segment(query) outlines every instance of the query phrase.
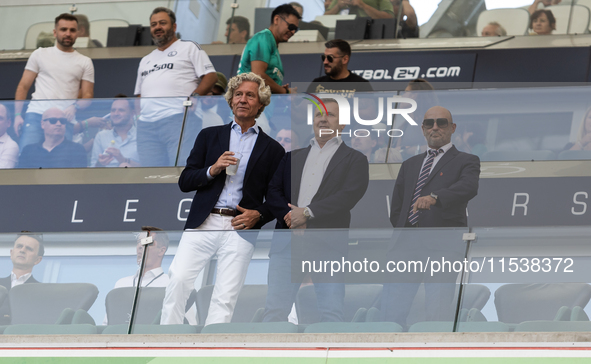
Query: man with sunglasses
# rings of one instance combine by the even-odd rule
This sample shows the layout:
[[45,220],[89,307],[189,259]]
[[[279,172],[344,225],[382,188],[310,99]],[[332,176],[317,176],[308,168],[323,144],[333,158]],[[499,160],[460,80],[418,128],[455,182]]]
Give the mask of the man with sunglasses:
[[348,70],[348,66],[351,56],[351,47],[347,41],[340,39],[335,39],[325,43],[326,49],[321,57],[323,64],[325,75],[314,79],[308,88],[307,93],[337,93],[347,97],[352,97],[356,91],[365,91],[369,92],[374,91],[368,81],[362,77]]
[[458,151],[451,142],[451,137],[456,128],[450,112],[441,106],[434,106],[427,111],[421,127],[430,149],[425,153],[412,157],[402,164],[394,189],[392,200],[390,220],[394,227],[467,227],[467,217],[466,210],[468,202],[477,194],[480,169],[480,162],[477,156]]
[[271,23],[270,27],[255,34],[247,43],[242,54],[238,69],[238,74],[252,72],[260,76],[264,79],[266,85],[270,86],[272,94],[284,94],[294,92],[287,84],[283,84],[284,72],[282,63],[278,49],[278,44],[282,42],[287,42],[298,30],[299,22],[301,18],[300,14],[289,4],[285,4],[278,7],[272,12]]
[[[452,145],[451,138],[456,129],[450,111],[438,105],[427,110],[421,127],[429,148],[426,152],[415,156],[402,163],[395,185],[392,197],[390,220],[394,227],[467,227],[467,203],[477,195],[481,162],[477,156],[459,151]],[[394,321],[404,326],[421,282],[425,282],[425,296],[426,320],[431,321],[446,321],[454,319],[452,305],[457,273],[451,272],[431,275],[393,276],[398,282],[384,285],[381,306],[382,320],[387,321]],[[429,258],[437,260],[462,261],[465,245],[445,238],[443,232],[438,241],[432,241],[432,233],[427,230],[404,229],[399,235],[387,255],[387,260],[416,260],[425,261]]]
[[57,108],[52,108],[47,110],[42,114],[41,121],[41,127],[44,133],[44,141],[38,143],[27,145],[23,150],[20,159],[19,168],[86,168],[87,160],[85,148],[81,145],[65,139],[65,135],[67,120],[66,114]]

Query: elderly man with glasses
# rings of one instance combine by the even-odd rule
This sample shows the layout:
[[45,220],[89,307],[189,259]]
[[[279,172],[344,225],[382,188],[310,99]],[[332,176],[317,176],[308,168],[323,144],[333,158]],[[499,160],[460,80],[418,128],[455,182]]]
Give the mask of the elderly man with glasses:
[[20,157],[19,168],[81,168],[86,167],[87,161],[86,153],[83,146],[65,139],[66,125],[68,121],[64,112],[57,108],[52,108],[47,110],[42,114],[41,123],[41,127],[44,133],[44,141],[37,143],[28,145],[24,148]]
[[272,94],[283,94],[295,92],[295,90],[289,88],[289,84],[283,84],[284,72],[282,63],[278,49],[278,44],[282,42],[287,42],[298,30],[299,22],[301,18],[300,14],[289,4],[285,4],[273,9],[271,20],[271,25],[267,28],[255,34],[247,43],[242,54],[238,70],[238,74],[252,72],[260,76],[264,79],[266,85],[270,86]]

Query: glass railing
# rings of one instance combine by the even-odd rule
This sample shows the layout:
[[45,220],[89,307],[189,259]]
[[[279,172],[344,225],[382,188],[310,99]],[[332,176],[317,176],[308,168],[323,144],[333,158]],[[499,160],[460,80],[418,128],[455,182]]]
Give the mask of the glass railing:
[[[0,306],[2,310],[2,330],[5,335],[37,334],[290,333],[387,332],[504,332],[589,331],[588,303],[591,298],[588,262],[591,256],[589,245],[590,228],[566,226],[547,228],[451,228],[308,230],[222,231],[149,232],[152,240],[144,240],[147,233],[50,233],[31,235],[2,234],[0,250],[0,287]],[[246,266],[240,269],[234,257],[228,267],[223,252],[210,261],[211,256],[195,255],[194,265],[179,271],[188,255],[185,242],[179,247],[179,240],[204,241],[218,235],[246,243]],[[239,288],[233,294],[218,292],[213,287],[233,285]],[[45,251],[39,255],[39,240]],[[141,289],[136,288],[141,271]],[[148,244],[145,257],[142,244]],[[11,281],[11,271],[17,280]],[[239,289],[242,278],[246,283]]]
[[[158,7],[168,7],[177,14],[177,31],[184,40],[191,40],[202,44],[225,43],[243,44],[255,33],[269,26],[272,10],[283,1],[252,1],[248,0],[198,2],[186,0],[155,1],[103,1],[99,2],[36,4],[17,6],[2,6],[2,12],[6,18],[2,30],[13,35],[0,41],[0,50],[29,50],[53,45],[55,41],[53,34],[55,17],[65,12],[84,17],[80,22],[87,31],[83,31],[76,42],[77,48],[87,48],[143,45],[148,46],[152,45],[149,23],[151,12]],[[416,16],[409,10],[392,5],[388,2],[380,2],[380,12],[390,17],[390,21],[359,19],[370,15],[355,7],[341,7],[335,11],[336,1],[329,5],[325,15],[324,5],[319,1],[303,0],[303,23],[300,27],[303,32],[294,37],[292,41],[316,41],[329,40],[338,37],[348,39],[362,39],[367,33],[372,38],[422,38],[479,37],[483,34],[495,36],[520,36],[530,34],[583,34],[589,32],[589,2],[584,0],[563,1],[545,9],[551,11],[555,22],[544,28],[531,28],[529,6],[534,1],[522,1],[501,9],[507,3],[493,0],[481,1],[461,0],[424,3],[419,0],[409,1]],[[367,32],[363,30],[356,34],[351,24],[344,23],[338,28],[338,21],[354,22],[356,17],[368,27]],[[398,33],[394,23],[399,16],[402,20]],[[235,29],[228,35],[227,29],[230,22]]]
[[[425,114],[431,107],[439,105],[451,110],[455,128],[450,140],[458,150],[476,155],[484,162],[577,160],[591,160],[589,103],[591,90],[588,86],[420,91],[363,92],[338,94],[342,108],[340,122],[344,128],[338,134],[346,144],[366,155],[372,164],[397,163],[425,152],[427,144],[421,125]],[[96,99],[79,101],[78,109],[72,114],[74,100],[6,101],[1,103],[12,121],[6,132],[8,138],[1,162],[3,168],[163,167],[170,166],[184,166],[198,134],[203,128],[228,124],[233,120],[232,112],[223,96],[207,96],[189,99],[189,104],[184,105],[185,98],[136,98]],[[313,114],[319,110],[311,101],[313,96],[301,93],[292,95],[274,95],[257,122],[264,132],[276,139],[287,151],[306,147],[313,136]],[[335,97],[330,90],[317,96],[325,98]],[[308,90],[308,83],[297,86],[302,91]],[[45,111],[47,121],[41,121]]]

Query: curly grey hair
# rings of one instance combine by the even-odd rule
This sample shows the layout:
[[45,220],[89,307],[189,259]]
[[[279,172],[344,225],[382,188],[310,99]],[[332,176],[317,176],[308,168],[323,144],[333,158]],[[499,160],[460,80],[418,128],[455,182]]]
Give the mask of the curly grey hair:
[[235,90],[245,81],[250,81],[255,82],[259,85],[258,90],[259,102],[263,105],[260,109],[255,118],[258,118],[262,113],[265,107],[269,105],[271,96],[271,91],[270,87],[266,85],[264,79],[258,75],[252,72],[247,73],[243,73],[233,77],[229,80],[228,85],[227,91],[225,95],[225,98],[231,109],[232,107],[232,100]]

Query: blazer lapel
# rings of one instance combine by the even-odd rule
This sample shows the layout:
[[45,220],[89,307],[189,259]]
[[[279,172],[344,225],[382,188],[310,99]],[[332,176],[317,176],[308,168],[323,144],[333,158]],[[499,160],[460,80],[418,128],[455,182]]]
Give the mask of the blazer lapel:
[[246,185],[246,181],[247,181],[258,160],[262,155],[264,151],[267,147],[271,139],[263,131],[259,126],[258,130],[259,130],[255,144],[251,153],[245,174],[243,185]]
[[425,182],[425,185],[429,183],[441,169],[444,166],[449,162],[454,159],[457,154],[459,153],[455,147],[456,146],[452,146],[448,151],[444,153],[442,157],[437,163],[432,170],[430,174]]
[[219,129],[218,136],[220,143],[220,145],[222,152],[229,151],[230,139],[230,135],[232,131],[231,127],[231,123],[230,123]]
[[339,164],[350,152],[349,149],[343,141],[331,159],[323,176],[319,189],[320,190],[330,174]]
[[297,205],[297,203],[301,186],[301,182],[303,171],[304,166],[308,155],[311,149],[311,145],[306,148],[300,149],[293,152],[292,153],[291,177],[292,179],[291,183],[292,185],[291,198],[292,204]]

